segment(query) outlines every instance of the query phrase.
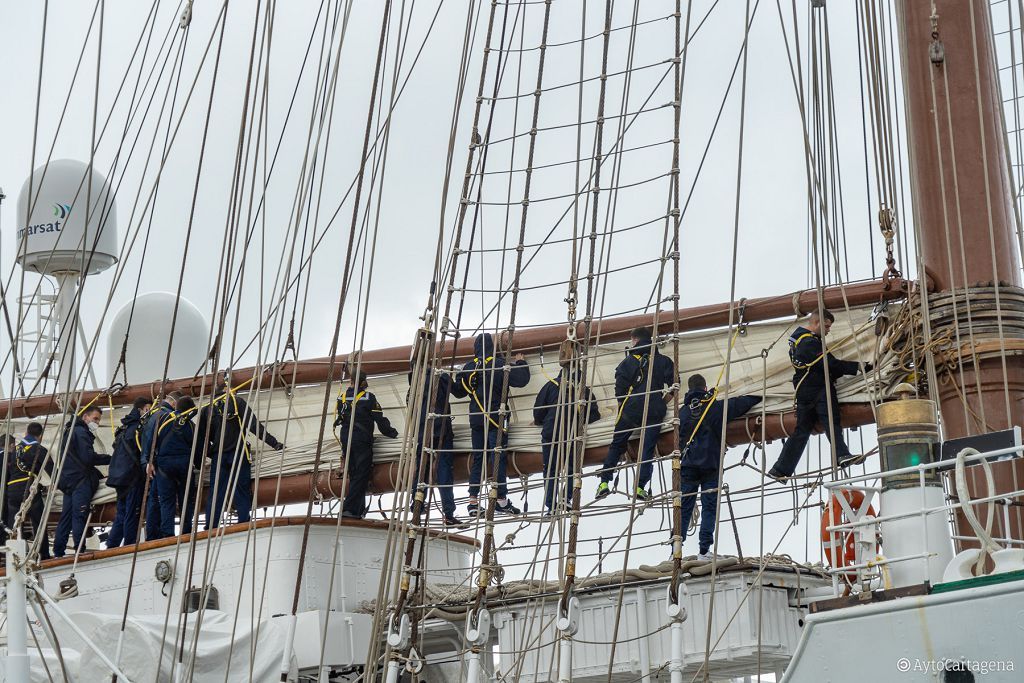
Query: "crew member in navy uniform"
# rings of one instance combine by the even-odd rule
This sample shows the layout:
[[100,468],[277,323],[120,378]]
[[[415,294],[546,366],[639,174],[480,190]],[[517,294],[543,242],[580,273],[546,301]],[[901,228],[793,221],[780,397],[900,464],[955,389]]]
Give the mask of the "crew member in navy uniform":
[[[453,459],[454,455],[453,426],[450,412],[451,376],[446,372],[437,373],[436,380],[432,382],[434,373],[432,366],[428,365],[424,374],[424,381],[415,455],[415,466],[412,491],[414,495],[419,481],[421,460],[428,471],[435,471],[434,483],[440,496],[444,525],[449,526],[459,526],[463,523],[455,515],[456,509],[454,495],[454,474]],[[424,446],[430,452],[424,454]],[[409,377],[412,382],[412,372]]]
[[[4,501],[0,507],[0,514],[2,514],[2,524],[0,524],[0,545],[5,544],[8,538],[7,530],[14,521],[7,519],[6,488],[6,483],[18,477],[15,465],[16,449],[16,441],[10,434],[2,434],[0,438],[0,460],[3,464],[3,481],[5,485],[0,491],[0,498]],[[4,562],[0,562],[1,567]]]
[[53,552],[54,557],[64,557],[70,533],[76,550],[81,549],[92,499],[103,475],[95,467],[110,463],[110,456],[97,454],[94,445],[103,410],[97,406],[87,406],[80,416],[73,417],[66,426],[60,442],[59,455],[63,462],[59,470],[58,489],[63,493],[62,510],[55,533]]
[[338,398],[334,427],[340,427],[339,436],[343,451],[348,479],[348,487],[343,503],[342,516],[349,518],[362,519],[366,513],[366,493],[372,473],[373,459],[373,443],[374,425],[385,436],[392,439],[397,438],[398,432],[391,424],[374,394],[367,390],[368,384],[363,372],[356,372],[351,379],[351,385]]
[[187,534],[191,532],[198,489],[197,461],[201,454],[201,448],[193,452],[195,405],[191,397],[183,396],[176,401],[176,409],[167,415],[160,410],[151,419],[161,418],[155,429],[154,459],[148,462],[148,469],[154,471],[160,511],[159,539],[175,536],[175,515],[180,510],[181,534]]
[[[789,356],[795,372],[793,379],[796,397],[796,429],[786,441],[778,459],[767,475],[783,482],[794,473],[810,436],[819,421],[826,426],[825,432],[834,447],[839,467],[845,467],[863,462],[864,456],[852,455],[843,437],[840,418],[840,407],[835,385],[836,380],[845,375],[856,375],[861,371],[858,362],[841,360],[823,350],[823,337],[827,335],[835,319],[833,314],[825,308],[820,314],[815,310],[806,325],[795,328],[789,339]],[[872,371],[872,364],[864,364],[864,373]],[[829,403],[831,403],[832,424],[829,428]],[[826,363],[828,371],[828,383],[825,374]]]
[[124,545],[133,545],[137,541],[142,501],[146,484],[146,474],[142,462],[140,428],[144,416],[149,413],[152,403],[151,398],[139,397],[133,402],[132,409],[121,420],[121,425],[115,434],[115,441],[108,470],[107,485],[115,489],[117,493],[117,499],[115,516],[106,540],[107,548],[115,548]]
[[[12,459],[12,470],[7,484],[5,524],[12,529],[18,513],[26,498],[31,492],[31,487],[42,470],[51,476],[53,471],[53,464],[47,457],[47,449],[39,443],[43,433],[43,426],[35,421],[27,425],[26,434],[13,450]],[[50,550],[45,526],[42,522],[44,503],[47,493],[46,487],[38,486],[31,500],[27,513],[27,519],[31,524],[32,534],[25,537],[35,539],[37,534],[43,534],[43,540],[40,546],[40,559],[45,560],[50,559]]]
[[197,426],[200,440],[209,439],[208,453],[211,458],[210,483],[211,489],[206,508],[207,528],[218,528],[224,512],[230,486],[234,484],[231,498],[237,515],[237,523],[248,523],[251,519],[251,511],[253,502],[251,469],[252,465],[253,447],[247,440],[247,434],[251,433],[276,451],[281,451],[285,445],[270,433],[243,399],[225,384],[220,387],[220,393],[209,406],[205,406],[200,412]]
[[[482,332],[474,341],[474,359],[463,366],[452,388],[452,395],[459,398],[468,396],[472,443],[472,458],[469,479],[469,503],[467,509],[470,518],[482,514],[478,501],[484,456],[487,455],[488,470],[495,473],[497,482],[496,513],[517,515],[521,512],[507,499],[507,465],[508,418],[502,416],[505,381],[505,368],[508,364],[503,356],[496,353],[492,334]],[[513,356],[508,374],[507,389],[526,387],[529,382],[530,370],[522,353]],[[500,448],[498,444],[499,431],[501,435]],[[494,458],[495,451],[499,451],[499,457]]]
[[[561,372],[556,379],[548,379],[537,395],[533,411],[534,424],[541,427],[542,451],[544,474],[544,506],[549,515],[555,510],[556,484],[563,470],[566,474],[566,497],[558,501],[560,510],[571,506],[573,485],[572,478],[575,473],[575,447],[574,440],[582,437],[585,424],[593,423],[601,418],[594,394],[586,385],[581,370],[570,368],[572,360],[571,347],[563,346],[560,355]],[[560,457],[566,465],[561,471],[558,466]]]
[[[598,500],[612,493],[609,484],[614,476],[614,469],[625,452],[630,438],[634,431],[639,431],[643,442],[635,497],[642,500],[651,496],[647,488],[653,472],[653,457],[667,411],[666,401],[671,400],[675,390],[676,372],[672,360],[659,353],[653,342],[651,330],[637,327],[631,333],[631,345],[624,360],[620,362],[615,371],[615,392],[618,403],[618,411],[613,438],[608,448],[596,496]],[[648,377],[651,378],[648,397]]]
[[146,495],[145,516],[145,540],[153,540],[161,538],[161,531],[162,523],[159,496],[155,474],[155,468],[149,466],[151,456],[155,455],[154,448],[154,435],[158,426],[164,422],[175,409],[177,401],[182,397],[181,392],[175,390],[167,393],[159,405],[144,413],[138,430],[141,435],[140,444],[140,453],[141,463],[146,472],[148,491]]
[[717,390],[709,390],[703,375],[695,374],[688,379],[688,391],[680,408],[679,446],[681,453],[680,481],[681,487],[681,528],[684,541],[695,505],[697,491],[701,491],[701,506],[698,559],[711,560],[710,550],[714,542],[720,467],[722,424],[724,417],[731,419],[743,416],[762,401],[761,396],[745,395],[729,398],[727,408],[725,400],[717,399]]

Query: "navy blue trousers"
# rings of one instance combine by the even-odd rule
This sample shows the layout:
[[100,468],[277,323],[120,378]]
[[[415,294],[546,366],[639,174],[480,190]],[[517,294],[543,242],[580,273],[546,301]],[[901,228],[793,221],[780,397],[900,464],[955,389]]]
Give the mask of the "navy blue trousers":
[[[471,427],[472,447],[472,458],[469,479],[469,497],[475,497],[479,495],[484,457],[486,453],[489,472],[495,473],[497,482],[497,498],[507,498],[507,454],[505,450],[508,442],[508,430],[500,430],[493,425],[487,425],[486,444],[485,450],[485,425]],[[502,432],[502,449],[495,464],[495,451],[497,444],[498,431]]]
[[149,492],[146,497],[145,518],[145,534],[146,540],[153,540],[161,538],[161,514],[156,477],[148,482]]
[[[214,460],[217,466],[211,473],[211,488],[216,488],[207,500],[206,513],[209,528],[215,528],[219,526],[233,472],[234,462],[237,454],[233,452],[226,452]],[[251,519],[251,511],[253,499],[250,462],[243,451],[236,476],[237,481],[233,493],[232,499],[239,523],[248,523]]]
[[796,407],[797,423],[793,434],[786,440],[779,457],[772,469],[785,476],[790,476],[795,472],[810,437],[819,421],[826,426],[825,435],[835,447],[836,456],[840,461],[849,456],[850,452],[843,437],[840,419],[840,406],[836,395],[832,393],[832,425],[829,429],[828,391],[822,391],[818,396],[807,399],[798,398]]
[[186,483],[191,467],[191,457],[187,456],[160,457],[157,462],[156,484],[159,502],[160,514],[159,534],[161,538],[175,536],[175,516],[179,508],[181,515],[181,534],[191,533],[193,513],[195,506],[195,481],[186,489]]
[[[46,525],[42,523],[44,503],[47,493],[46,488],[40,487],[30,503],[27,513],[27,518],[31,525],[32,533],[28,538],[36,539],[36,534],[43,533],[43,540],[40,546],[40,559],[45,560],[50,559],[50,552],[48,535],[46,531]],[[6,509],[5,526],[13,527],[17,514],[23,503],[24,497],[28,492],[27,486],[22,489],[19,496],[9,490],[5,505]]]
[[[437,487],[443,513],[447,516],[454,516],[456,510],[453,486],[454,482],[453,461],[453,436],[449,431],[444,437],[432,439],[436,442],[434,446],[433,462],[436,464],[433,484]],[[414,495],[419,481],[419,469],[421,460],[417,458],[412,487]],[[428,456],[424,456],[423,460],[429,465],[432,459]],[[422,452],[422,443],[418,443],[417,453]]]
[[123,545],[133,545],[137,540],[141,511],[142,500],[145,489],[145,480],[140,479],[136,484],[118,490],[115,518],[109,531],[106,546],[111,549]]
[[643,450],[641,454],[637,486],[646,489],[651,479],[653,470],[653,460],[664,416],[655,419],[651,415],[647,425],[641,425],[638,417],[623,413],[616,425],[616,431],[608,448],[601,475],[601,481],[608,483],[614,478],[614,469],[627,449],[627,445],[633,432],[642,428],[643,440]]
[[70,491],[64,493],[61,513],[55,533],[53,552],[54,557],[64,557],[69,535],[72,537],[75,549],[79,548],[84,534],[92,498],[96,490],[91,477],[85,477]]
[[[542,453],[545,489],[544,500],[545,509],[549,511],[553,510],[556,498],[557,482],[562,478],[562,472],[558,470],[559,460],[558,453],[552,454],[552,436],[546,436],[542,434]],[[573,476],[575,472],[574,457],[570,449],[562,449],[565,469],[565,480],[566,486],[565,497],[558,500],[558,508],[563,509],[571,508],[573,485]]]
[[681,501],[682,535],[685,540],[695,504],[698,490],[701,490],[701,513],[699,534],[698,538],[700,553],[706,553],[714,543],[714,533],[717,509],[718,470],[700,468],[683,465],[680,469],[681,492],[683,496]]
[[343,511],[352,516],[362,518],[367,513],[366,495],[371,477],[373,461],[372,442],[360,441],[353,439],[345,453],[345,464],[347,471],[348,481],[346,494],[343,503]]

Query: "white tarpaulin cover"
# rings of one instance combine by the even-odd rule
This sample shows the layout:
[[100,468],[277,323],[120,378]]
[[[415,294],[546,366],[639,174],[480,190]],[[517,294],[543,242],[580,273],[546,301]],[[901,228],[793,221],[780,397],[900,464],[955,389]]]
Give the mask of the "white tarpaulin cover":
[[[266,682],[279,681],[281,657],[285,646],[285,629],[272,619],[255,625],[241,618],[236,621],[225,612],[206,610],[203,616],[193,664],[187,653],[191,652],[196,613],[189,614],[185,627],[186,652],[183,671],[181,663],[174,664],[179,650],[175,642],[176,619],[173,614],[166,635],[163,616],[128,617],[119,662],[120,668],[132,683],[167,683],[178,680],[218,683],[238,680]],[[111,672],[96,653],[59,620],[53,620],[61,645],[61,651],[68,673],[76,683],[110,680]],[[71,617],[88,637],[90,642],[113,661],[117,649],[121,620],[120,615],[76,612]],[[38,629],[36,633],[46,655],[46,666],[55,680],[62,679],[60,665],[54,652],[45,646],[45,636]],[[33,683],[51,680],[30,637]],[[182,675],[190,670],[192,675]]]
[[[256,443],[252,475],[265,477],[311,471],[320,429],[325,387],[321,385],[295,387],[290,395],[283,389],[242,394],[271,431],[288,446],[280,453]],[[792,368],[788,359],[787,337],[796,325],[794,318],[748,325],[732,347],[728,389],[724,378],[720,392],[765,394],[765,409],[769,412],[782,412],[793,409]],[[544,356],[530,355],[531,381],[527,387],[510,391],[511,420],[508,443],[512,450],[539,451],[540,432],[533,424],[532,408],[537,393],[549,377],[555,377],[559,370],[556,347]],[[601,420],[587,427],[588,446],[607,445],[611,440],[615,415],[614,370],[623,356],[626,343],[600,344],[591,348],[588,378],[600,405]],[[680,379],[684,393],[688,376],[698,371],[713,385],[727,357],[731,336],[725,329],[682,334],[679,341]],[[829,349],[841,358],[872,362],[876,343],[873,323],[869,321],[871,306],[835,311],[836,319],[828,339]],[[368,388],[376,395],[393,425],[402,433],[408,386],[406,373],[371,377]],[[452,400],[452,413],[455,419],[455,445],[458,450],[470,450],[470,432],[467,419],[468,399]],[[840,379],[839,394],[841,401],[866,402],[873,399],[872,388],[864,377]],[[374,445],[374,462],[397,461],[402,449],[402,440],[378,437]],[[337,467],[340,463],[340,446],[332,435],[326,435],[323,444],[323,466]],[[115,500],[115,492],[102,484],[94,500],[95,504]],[[105,425],[99,432],[98,440],[109,447],[110,431]],[[664,344],[660,352],[672,356],[672,344]],[[55,439],[57,430],[48,430],[45,441]],[[335,394],[346,385],[335,382],[331,392]],[[126,409],[120,409],[114,419],[119,419]],[[768,349],[767,359],[761,356],[762,349]],[[328,416],[327,429],[333,420]]]

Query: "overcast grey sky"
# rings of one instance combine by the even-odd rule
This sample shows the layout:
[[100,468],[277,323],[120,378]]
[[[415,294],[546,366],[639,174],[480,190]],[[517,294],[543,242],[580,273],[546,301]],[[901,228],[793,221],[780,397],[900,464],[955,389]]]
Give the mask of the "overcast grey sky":
[[[395,110],[388,155],[366,346],[408,343],[425,299],[433,265],[447,139],[466,4],[443,2],[435,25]],[[800,122],[775,3],[758,2],[750,37],[737,273],[737,295],[749,297],[790,291],[808,284],[806,186]],[[728,299],[736,189],[741,77],[737,75],[699,180],[693,180],[743,41],[744,2],[719,2],[694,37],[687,68],[682,119],[683,193],[693,195],[683,223],[682,306]],[[230,3],[182,293],[211,318],[221,243],[225,228],[255,3]],[[8,3],[2,28],[7,106],[2,113],[0,180],[9,197],[3,207],[3,268],[11,272],[16,195],[30,168],[43,3]],[[176,289],[215,60],[212,51],[200,75],[162,177],[139,292]],[[856,41],[850,9],[839,4],[829,8],[833,41],[834,81],[851,279],[877,273],[883,254],[868,254],[871,208],[866,204]],[[381,4],[355,1],[343,49],[318,232],[337,208],[357,169],[380,19]],[[269,295],[280,255],[291,241],[289,223],[306,141],[322,17],[266,198],[266,237],[250,243],[238,339],[256,331],[258,291]],[[38,126],[37,165],[49,152],[94,3],[50,2]],[[271,62],[269,123],[271,146],[277,141],[320,3],[309,1],[277,6]],[[300,354],[309,358],[328,351],[352,206],[346,203],[316,253]],[[102,125],[145,23],[150,3],[107,1],[104,5],[98,113]],[[635,112],[665,72],[672,49],[672,2],[646,2],[641,4],[633,66],[649,67],[635,73],[627,109]],[[98,18],[52,155],[88,160],[96,79]],[[139,188],[144,203],[153,187],[155,160],[142,180],[141,169],[156,123],[148,123],[117,193],[120,240],[139,228],[141,211],[128,223]],[[622,228],[663,214],[668,182],[663,178],[619,193],[615,224]],[[646,305],[658,273],[653,266],[608,277],[605,313]],[[211,33],[220,2],[195,3],[176,117]],[[468,122],[479,72],[486,4],[477,30],[454,162],[452,197],[456,197],[466,157]],[[612,269],[657,257],[664,227],[660,222],[613,243]],[[517,315],[520,323],[556,322],[564,317],[564,286],[523,293]],[[138,73],[136,61],[96,155],[96,168],[109,169],[122,137],[128,102]],[[638,117],[624,142],[626,149],[671,139],[671,108],[665,107]],[[670,145],[625,155],[621,185],[668,172]],[[578,120],[576,87],[545,92],[538,125],[563,126]],[[549,47],[544,86],[568,84],[578,78],[579,50],[575,44]],[[567,250],[551,247],[523,273],[524,286],[547,284],[567,278]],[[535,165],[563,162],[574,157],[574,128],[539,134]],[[575,40],[580,34],[580,3],[560,2],[553,5],[549,44]],[[572,203],[567,199],[531,205],[526,242],[538,242]],[[532,91],[536,75],[536,50],[507,66],[501,94]],[[533,198],[571,194],[573,165],[535,172]],[[418,2],[410,16],[403,80],[438,5]],[[84,319],[95,330],[102,299],[113,282],[112,270],[88,281]],[[141,237],[128,259],[126,275],[113,294],[114,311],[131,299],[142,253]],[[513,46],[537,47],[543,5],[529,5]],[[175,3],[160,3],[145,73],[157,62],[157,47],[178,12]],[[485,247],[496,247],[503,238],[504,208],[488,207],[480,233]],[[473,270],[469,288],[494,289],[500,283],[497,255]],[[608,72],[623,72],[628,58],[629,30],[612,33]],[[493,139],[511,131],[514,101],[498,102]],[[467,295],[467,316],[474,325],[495,294]],[[589,40],[584,73],[591,80],[599,71],[601,40]],[[603,3],[589,4],[586,35],[598,35],[603,23]],[[583,121],[596,119],[596,79],[584,88]],[[508,145],[494,145],[488,171],[509,169]],[[608,115],[619,113],[622,76],[609,79]],[[485,191],[493,201],[504,201],[505,176],[493,176]],[[630,24],[631,3],[616,3],[613,28]],[[533,97],[519,99],[518,132],[526,130]],[[671,102],[670,77],[649,101],[648,108]],[[166,71],[147,121],[154,121],[168,78]],[[526,137],[517,140],[515,168],[525,166]],[[697,2],[693,10],[694,28],[713,4]],[[341,350],[353,346],[352,324],[343,327]],[[608,119],[605,147],[615,140],[617,119]],[[508,219],[513,244],[520,217],[517,206]],[[571,219],[558,226],[554,238],[571,236]],[[584,133],[584,157],[593,134],[592,124]],[[106,370],[101,347],[97,367],[102,378]],[[123,150],[115,178],[121,175],[127,152]],[[801,35],[802,54],[807,58],[807,36]],[[260,287],[260,252],[266,272]]]
[[[690,43],[682,110],[682,192],[692,196],[682,224],[681,306],[727,301],[730,289],[734,216],[739,202],[739,240],[735,273],[738,298],[790,292],[809,285],[807,188],[803,131],[776,2],[695,1],[692,26],[708,15]],[[379,217],[379,231],[366,326],[356,323],[356,297],[350,300],[339,350],[348,351],[364,331],[366,348],[410,343],[432,278],[450,123],[467,7],[464,1],[445,0],[430,30],[437,2],[406,6],[407,46],[399,81],[413,70],[394,112]],[[221,246],[225,231],[256,2],[230,3],[209,125],[205,121],[211,90],[219,1],[196,0],[173,119],[177,120],[208,40],[214,38],[161,179],[138,292],[174,291],[187,246],[184,295],[212,319]],[[89,158],[94,106],[102,122],[114,106],[110,128],[95,153],[96,168],[109,169],[121,142],[138,62],[129,70],[128,86],[114,105],[114,98],[146,22],[149,2],[109,0],[103,4],[103,38],[97,86],[98,23],[93,29],[62,125],[56,130],[95,3],[53,0],[49,4],[35,157],[39,165],[54,145],[53,157]],[[278,265],[293,241],[293,201],[306,147],[324,19],[315,0],[277,3],[268,88],[270,154],[283,132],[280,155],[266,193],[266,214],[249,246],[239,324],[227,337],[247,341],[256,332]],[[853,280],[878,275],[885,261],[875,223],[878,199],[867,197],[860,83],[853,3],[829,3],[833,97],[841,175],[825,179],[842,185],[844,244],[839,247]],[[3,204],[0,269],[12,273],[17,193],[32,164],[43,3],[6,2],[0,29],[5,105],[0,112],[0,182],[9,197]],[[357,172],[383,4],[355,0],[344,41],[319,220],[308,229],[321,235]],[[582,116],[575,86],[548,91],[541,98],[538,127],[563,126],[538,135],[535,165],[565,162],[575,156],[575,122],[583,119],[583,157],[589,156],[597,109],[601,40],[590,38],[585,54]],[[323,356],[330,347],[352,206],[346,202],[313,257],[299,356]],[[655,89],[673,53],[673,1],[640,2],[633,59],[634,73],[626,111],[635,112],[653,90],[650,106],[671,103],[671,76]],[[624,228],[664,214],[668,186],[669,144],[625,155],[619,184],[647,183],[619,191],[613,225]],[[604,3],[587,3],[586,25],[581,28],[582,2],[567,0],[553,3],[543,85],[570,84],[579,78],[579,47],[565,42],[602,32]],[[564,286],[539,287],[568,278],[567,246],[546,247],[524,273],[519,305],[517,325],[564,321]],[[157,125],[158,155],[168,120],[155,116],[168,84],[169,70],[142,94],[157,93],[117,196],[120,240],[148,224],[138,214],[129,222],[136,194],[150,195],[156,166],[141,170]],[[566,195],[573,193],[575,167],[571,164],[535,172],[525,242],[539,243],[571,205]],[[89,278],[82,317],[91,335],[132,299],[143,253],[140,239],[125,264],[125,279],[112,291],[113,271]],[[478,13],[456,146],[445,233],[453,234],[489,3]],[[512,259],[493,254],[474,260],[468,287],[490,291],[467,294],[464,327],[472,329],[509,283]],[[647,265],[609,275],[603,307],[605,314],[644,307],[657,281],[657,266]],[[646,262],[661,255],[663,224],[658,222],[614,239],[610,269]],[[699,178],[695,177],[740,51],[746,8],[755,11],[750,31],[740,191],[737,195],[742,71],[737,72]],[[516,242],[521,206],[487,206],[478,238],[489,248]],[[640,115],[624,142],[626,148],[668,141],[672,136],[670,106]],[[492,140],[528,130],[533,96],[498,102]],[[536,49],[509,62],[499,96],[533,92],[537,75]],[[175,2],[160,3],[144,75],[169,58],[157,48],[180,12]],[[544,3],[526,3],[522,27],[505,44],[526,49],[539,45]],[[528,135],[515,143],[494,144],[488,171],[524,167]],[[619,74],[630,60],[629,30],[612,33],[608,71]],[[797,2],[803,74],[808,77],[808,8]],[[204,129],[208,131],[191,238],[185,240]],[[507,175],[494,174],[485,185],[485,201],[505,202]],[[619,114],[624,78],[609,78],[606,117]],[[383,96],[390,99],[397,16],[403,3],[396,3]],[[612,27],[630,25],[634,3],[617,2]],[[801,556],[809,538],[802,530],[782,548]],[[790,3],[780,3],[791,52],[795,49]],[[605,149],[617,136],[618,118],[606,120]],[[103,343],[95,363],[103,385],[108,374]],[[554,239],[572,235],[571,218],[555,227]],[[312,34],[312,55],[302,78],[298,72]],[[113,310],[101,324],[100,313],[109,292]],[[521,198],[521,174],[511,186],[513,203]],[[293,89],[297,86],[294,111],[283,129]],[[237,361],[244,366],[257,358],[251,350]],[[113,177],[121,178],[128,146]],[[276,341],[264,360],[282,353]],[[741,527],[756,538],[756,521]],[[637,526],[657,529],[659,519]]]

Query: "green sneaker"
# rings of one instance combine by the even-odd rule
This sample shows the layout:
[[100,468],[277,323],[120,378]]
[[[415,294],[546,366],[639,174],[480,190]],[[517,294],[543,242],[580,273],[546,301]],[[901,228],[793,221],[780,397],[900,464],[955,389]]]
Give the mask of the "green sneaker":
[[637,500],[645,501],[651,498],[651,494],[646,490],[644,488],[638,487],[636,493]]
[[595,499],[598,500],[605,498],[611,494],[611,490],[607,482],[601,482],[598,487],[596,492]]

